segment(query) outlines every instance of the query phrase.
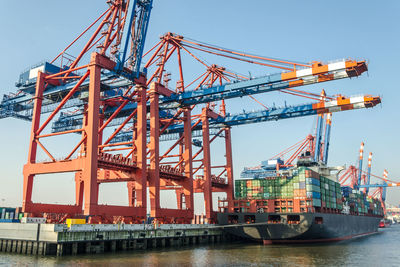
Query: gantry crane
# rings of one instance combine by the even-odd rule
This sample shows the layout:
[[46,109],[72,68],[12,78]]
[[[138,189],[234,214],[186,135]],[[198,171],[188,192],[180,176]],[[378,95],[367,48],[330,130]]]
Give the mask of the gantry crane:
[[[343,60],[326,64],[315,62],[308,64],[272,59],[226,49],[187,39],[177,34],[167,33],[147,53],[143,53],[152,4],[151,0],[115,0],[107,2],[110,7],[52,61],[36,66],[20,76],[17,93],[4,96],[0,106],[0,118],[13,117],[31,121],[32,125],[28,161],[24,167],[23,198],[23,211],[38,216],[47,215],[50,221],[61,221],[70,216],[87,215],[91,222],[113,222],[117,220],[128,222],[140,222],[146,215],[148,192],[150,196],[151,216],[166,222],[190,222],[193,217],[193,195],[195,191],[204,193],[207,219],[213,222],[212,191],[216,190],[227,193],[228,200],[233,198],[233,184],[231,138],[231,126],[257,122],[333,112],[374,106],[380,102],[380,98],[368,96],[357,98],[340,97],[334,101],[323,101],[313,104],[234,115],[227,114],[225,100],[246,96],[275,91],[297,95],[302,93],[296,87],[358,76],[368,69],[365,61]],[[65,172],[75,173],[76,187],[76,205],[41,204],[32,202],[34,176],[41,174],[51,174]],[[252,78],[237,74],[215,64],[209,65],[196,56],[194,51],[209,54],[270,68],[281,69],[281,73]],[[100,205],[98,201],[99,185],[108,182],[128,182],[129,206]],[[56,159],[48,147],[44,146],[42,140],[46,138],[61,138],[73,134],[81,138],[61,159]],[[191,82],[187,82],[183,74],[183,52],[192,57],[206,68],[205,72]],[[210,142],[222,134],[225,141],[226,164],[220,166],[211,166]],[[160,192],[171,188],[177,192],[178,209],[161,208]],[[170,78],[166,70],[174,53],[177,57],[177,70],[178,76],[176,88],[169,86]],[[85,37],[91,28],[94,32],[76,57],[69,55],[69,49]],[[162,136],[173,133],[180,135],[163,154],[159,143]],[[194,131],[200,131],[202,140],[200,149],[194,154],[192,149],[198,145],[192,138]],[[48,158],[40,163],[37,158],[39,147]],[[201,169],[203,173],[202,181],[194,182],[193,177]],[[215,112],[212,107],[220,100],[220,112]],[[140,70],[142,55],[149,58]],[[117,126],[115,131],[109,134],[104,130]],[[218,175],[213,174],[214,169],[222,169]],[[48,127],[52,121],[53,126],[50,134]],[[227,174],[227,179],[220,179],[223,173]],[[166,158],[176,161],[165,163]],[[202,153],[203,160],[196,159]],[[89,62],[83,62],[90,56]]]
[[[368,160],[368,166],[366,172],[362,170],[362,166],[364,151],[364,142],[362,142],[360,147],[359,154],[359,164],[358,168],[352,165],[342,174],[340,176],[339,181],[342,186],[348,186],[356,190],[360,190],[363,189],[363,192],[368,196],[375,198],[379,198],[381,201],[383,210],[386,212],[385,204],[387,188],[390,187],[396,187],[400,186],[400,183],[392,180],[388,179],[388,171],[385,169],[382,177],[375,175],[371,174],[372,160],[372,152],[369,153]],[[371,176],[383,181],[380,183],[371,184]],[[369,188],[375,188],[374,192],[369,192]]]

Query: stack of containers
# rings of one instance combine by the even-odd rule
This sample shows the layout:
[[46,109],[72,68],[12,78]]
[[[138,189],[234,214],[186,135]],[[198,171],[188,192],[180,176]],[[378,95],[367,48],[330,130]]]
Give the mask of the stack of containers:
[[340,183],[336,182],[335,183],[336,200],[337,205],[337,209],[342,210],[343,210],[343,198],[342,194],[341,187]]
[[261,181],[259,180],[248,180],[246,184],[247,188],[247,196],[252,199],[261,199],[263,194],[263,191],[261,185]]
[[359,213],[363,213],[364,203],[364,201],[365,197],[363,192],[361,191],[356,194],[357,198],[357,201],[359,205],[358,210]]
[[376,215],[381,215],[381,217],[384,213],[381,203],[378,199],[373,199],[373,208],[374,206],[373,214]]
[[274,183],[273,192],[272,192],[275,198],[276,199],[280,199],[282,195],[282,191],[280,187],[281,185],[280,186],[280,181],[279,177],[278,177],[274,179]]
[[359,213],[361,214],[365,214],[367,213],[365,207],[365,200],[366,196],[365,196],[364,192],[360,192],[359,197],[359,204],[360,202],[359,209]]
[[346,199],[350,207],[350,211],[353,212],[358,212],[358,203],[357,199],[358,199],[356,194],[357,194],[356,190],[351,190],[351,191],[348,198]]
[[350,207],[350,211],[356,213],[366,215],[364,214],[383,215],[383,210],[381,204],[379,200],[368,197],[362,192],[358,191],[359,190],[354,190],[350,187],[343,187],[341,188],[343,195],[344,199],[348,204]]
[[276,179],[268,178],[264,180],[264,191],[263,198],[266,199],[274,199],[275,197],[274,187],[275,185],[274,180]]
[[339,183],[328,178],[323,176],[320,177],[321,185],[321,192],[322,206],[326,208],[336,209],[343,210],[342,194],[341,190],[340,185]]
[[351,210],[357,213],[358,212],[360,212],[360,198],[358,192],[353,192],[352,197]]
[[374,209],[373,202],[372,198],[367,197],[365,201],[366,207],[368,211],[372,211]]
[[285,177],[278,177],[280,178],[275,179],[279,181],[279,186],[277,190],[277,191],[280,190],[280,198],[285,199],[292,199],[294,195],[294,191],[293,193],[294,187],[293,182],[293,178]]
[[298,168],[298,172],[294,173],[293,179],[294,181],[293,186],[294,190],[293,191],[294,199],[305,199],[307,191],[306,190],[306,179],[305,170],[307,170],[303,167],[299,167],[301,168]]
[[266,199],[293,199],[308,200],[307,206],[321,207],[342,210],[344,200],[350,207],[350,211],[362,214],[369,214],[379,215],[383,214],[383,210],[380,201],[372,198],[367,198],[364,193],[354,190],[349,187],[341,187],[339,183],[327,178],[312,170],[305,167],[300,167],[293,170],[293,177],[269,177],[262,179],[253,179],[239,180],[235,181],[235,199],[255,199],[259,200]]
[[331,208],[336,209],[337,209],[337,199],[338,195],[336,191],[336,186],[335,181],[329,179],[329,184],[331,195]]
[[321,194],[320,181],[320,177],[319,173],[313,171],[308,169],[307,169],[303,172],[305,172],[306,193],[307,199],[310,199],[310,204],[315,207],[321,207]]
[[381,204],[381,202],[377,199],[369,197],[367,197],[366,202],[367,203],[369,203],[365,206],[367,206],[367,212],[374,215],[383,215],[383,210]]
[[235,198],[238,199],[242,199],[247,198],[247,185],[245,180],[236,180],[235,183]]
[[263,179],[253,179],[239,180],[235,181],[235,198],[238,199],[303,199],[301,200],[309,199],[310,201],[309,206],[321,207],[321,192],[319,174],[311,170],[304,167],[301,167],[294,171],[292,178],[284,176],[280,177],[270,177]]

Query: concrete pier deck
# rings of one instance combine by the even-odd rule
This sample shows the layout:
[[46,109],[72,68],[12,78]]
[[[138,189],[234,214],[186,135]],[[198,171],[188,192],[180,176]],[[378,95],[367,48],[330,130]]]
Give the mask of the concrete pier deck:
[[10,223],[0,223],[0,251],[4,252],[33,255],[57,255],[57,256],[82,254],[89,253],[99,253],[119,251],[181,246],[210,243],[214,243],[229,240],[234,237],[226,235],[223,231],[221,226],[202,224],[166,224],[155,227],[148,224],[127,224],[99,225],[79,224],[68,227],[64,224],[32,224]]

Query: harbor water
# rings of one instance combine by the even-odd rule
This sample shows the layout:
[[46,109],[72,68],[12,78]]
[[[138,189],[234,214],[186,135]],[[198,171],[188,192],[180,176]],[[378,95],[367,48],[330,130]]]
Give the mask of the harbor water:
[[400,225],[395,225],[388,228],[379,230],[379,233],[351,240],[324,244],[271,245],[267,246],[251,243],[220,244],[201,246],[194,246],[178,248],[158,249],[142,251],[110,253],[99,255],[85,255],[58,257],[52,256],[29,256],[0,253],[0,266],[400,266]]

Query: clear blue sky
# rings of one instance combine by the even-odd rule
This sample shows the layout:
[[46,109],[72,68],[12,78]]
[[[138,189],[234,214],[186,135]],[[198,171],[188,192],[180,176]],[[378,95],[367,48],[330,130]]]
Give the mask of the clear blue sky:
[[[384,168],[388,169],[391,178],[400,182],[399,151],[399,102],[400,96],[397,79],[400,59],[399,52],[400,42],[398,33],[400,1],[271,1],[207,0],[199,1],[177,0],[155,0],[147,41],[148,46],[157,42],[160,35],[166,32],[175,32],[191,38],[226,47],[266,56],[306,62],[317,60],[325,62],[342,58],[365,59],[369,61],[369,72],[360,78],[341,80],[304,88],[318,94],[323,87],[329,94],[341,93],[349,96],[364,93],[378,95],[383,98],[383,104],[373,109],[339,113],[334,114],[329,160],[330,165],[353,164],[357,157],[360,142],[364,140],[366,153],[373,151],[373,173],[381,175]],[[106,7],[103,0],[37,1],[22,0],[18,1],[4,1],[0,10],[0,23],[3,27],[0,48],[2,63],[0,67],[0,94],[15,91],[14,84],[22,70],[40,61],[53,58]],[[238,176],[243,167],[256,165],[306,136],[312,129],[314,117],[303,118],[245,126],[233,129],[234,174]],[[27,158],[30,124],[16,119],[5,119],[0,121],[0,168],[0,205],[20,205],[22,193],[22,167]],[[37,183],[41,189],[34,193],[34,199],[41,201],[72,202],[73,198],[73,178],[63,179],[55,177],[45,178]],[[265,105],[306,102],[304,100],[278,93],[257,96]],[[247,99],[229,101],[228,106],[232,111],[259,109],[258,105]],[[228,68],[255,75],[277,71],[232,63]],[[103,201],[110,201],[121,192],[121,188],[111,186],[105,189],[107,196]],[[389,189],[388,198],[390,203],[396,204],[400,203],[400,189]],[[52,149],[57,150],[59,144],[54,143]],[[194,71],[188,67],[185,72]]]

